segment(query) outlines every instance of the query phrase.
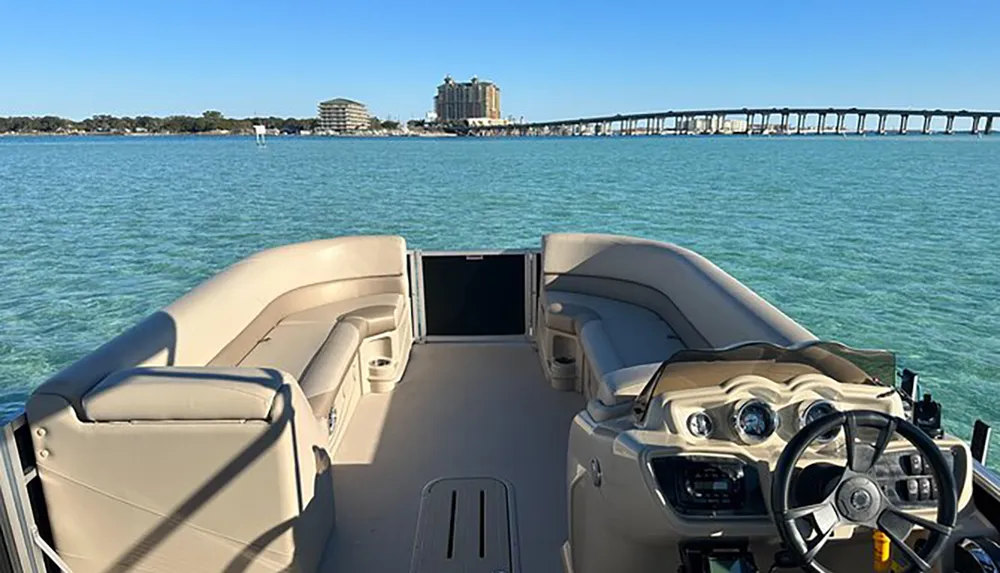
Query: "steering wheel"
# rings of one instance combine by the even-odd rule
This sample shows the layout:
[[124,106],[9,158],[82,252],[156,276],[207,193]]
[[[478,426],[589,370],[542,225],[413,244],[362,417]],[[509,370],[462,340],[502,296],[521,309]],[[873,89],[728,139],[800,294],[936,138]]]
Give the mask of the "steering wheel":
[[[910,564],[906,573],[925,572],[939,559],[956,522],[957,502],[954,477],[940,449],[928,435],[907,420],[874,411],[834,412],[803,427],[788,443],[777,463],[773,477],[771,505],[776,526],[782,540],[804,571],[815,573],[831,573],[816,561],[816,556],[839,526],[852,525],[881,530],[898,550],[905,554]],[[895,506],[876,481],[875,465],[896,433],[908,441],[923,457],[938,485],[937,522],[912,515]],[[790,503],[794,470],[799,459],[818,438],[837,432],[843,426],[848,464],[831,492],[821,503],[791,508]],[[914,550],[904,542],[916,524],[929,531],[929,537],[920,549]],[[857,442],[858,428],[870,428],[879,431],[873,445]],[[804,535],[799,523],[809,524]]]

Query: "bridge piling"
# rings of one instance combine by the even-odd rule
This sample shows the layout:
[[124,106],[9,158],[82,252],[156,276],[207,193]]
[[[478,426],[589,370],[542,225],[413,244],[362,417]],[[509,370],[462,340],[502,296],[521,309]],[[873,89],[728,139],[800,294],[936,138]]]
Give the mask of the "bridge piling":
[[[970,110],[863,108],[775,108],[754,108],[675,111],[582,118],[545,122],[496,125],[477,125],[459,126],[453,131],[460,135],[491,137],[532,136],[623,136],[677,134],[752,134],[761,133],[800,134],[855,133],[862,135],[870,131],[866,123],[869,116],[878,116],[877,133],[885,134],[889,131],[887,123],[890,116],[899,118],[900,125],[892,127],[892,133],[907,134],[911,116],[920,116],[923,120],[917,128],[924,134],[934,134],[933,126],[936,116],[945,119],[941,134],[955,134],[955,118],[968,119],[972,121],[968,134],[994,134],[994,127],[1000,117],[1000,111]],[[818,116],[815,129],[806,127],[812,114]],[[726,121],[730,119],[746,117],[746,124],[734,129],[741,121]],[[855,116],[857,123],[849,126],[847,116]],[[835,125],[827,125],[830,115],[836,115]]]

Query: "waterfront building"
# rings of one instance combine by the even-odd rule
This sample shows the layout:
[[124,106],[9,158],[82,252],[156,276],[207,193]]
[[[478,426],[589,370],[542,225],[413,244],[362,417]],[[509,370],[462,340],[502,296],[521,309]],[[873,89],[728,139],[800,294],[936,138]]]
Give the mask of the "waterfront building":
[[450,76],[446,76],[442,84],[438,86],[435,98],[435,112],[439,121],[444,122],[451,122],[475,118],[500,119],[500,89],[493,82],[481,81],[474,77],[468,82],[456,82]]
[[318,105],[319,127],[320,131],[335,132],[343,132],[367,129],[369,125],[369,115],[365,106],[359,102],[343,98],[337,98],[322,102]]

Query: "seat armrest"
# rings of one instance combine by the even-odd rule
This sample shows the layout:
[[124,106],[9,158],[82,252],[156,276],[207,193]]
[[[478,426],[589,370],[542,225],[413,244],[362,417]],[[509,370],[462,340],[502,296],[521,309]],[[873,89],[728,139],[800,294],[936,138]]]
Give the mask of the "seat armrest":
[[597,398],[606,406],[613,406],[625,402],[632,402],[639,394],[662,363],[657,363],[642,364],[620,369],[609,373],[601,379]]
[[139,367],[113,373],[85,394],[82,401],[84,418],[96,422],[186,420],[252,420],[271,421],[275,399],[283,385],[296,383],[292,376],[279,370],[267,368],[196,367]]

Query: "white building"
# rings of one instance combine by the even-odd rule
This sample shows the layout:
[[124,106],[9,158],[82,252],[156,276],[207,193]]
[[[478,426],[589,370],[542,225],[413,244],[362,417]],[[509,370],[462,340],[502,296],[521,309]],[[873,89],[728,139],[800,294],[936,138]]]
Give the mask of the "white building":
[[321,102],[318,107],[319,123],[319,130],[329,132],[341,132],[361,130],[369,128],[369,115],[365,106],[358,102],[343,98],[336,98],[328,101]]

